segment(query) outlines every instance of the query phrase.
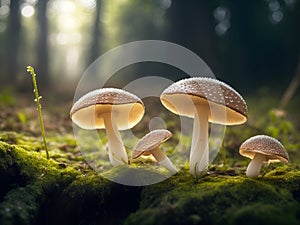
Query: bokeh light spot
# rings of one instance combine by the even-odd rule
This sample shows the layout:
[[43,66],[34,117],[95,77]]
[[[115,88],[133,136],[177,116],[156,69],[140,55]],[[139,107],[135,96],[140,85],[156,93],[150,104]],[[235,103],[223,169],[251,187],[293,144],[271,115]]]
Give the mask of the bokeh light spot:
[[22,16],[26,17],[27,18],[28,18],[33,16],[35,12],[35,8],[34,10],[33,6],[25,4],[22,6],[21,7],[21,12]]

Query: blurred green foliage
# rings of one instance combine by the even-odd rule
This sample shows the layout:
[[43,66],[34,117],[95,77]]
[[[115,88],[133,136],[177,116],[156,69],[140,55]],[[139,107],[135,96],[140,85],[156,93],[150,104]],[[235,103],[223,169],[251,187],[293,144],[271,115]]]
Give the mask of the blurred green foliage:
[[3,87],[0,91],[0,106],[3,107],[7,107],[14,106],[15,102],[16,104],[16,99],[14,98],[14,94],[13,94],[14,89],[12,87],[6,86],[7,87]]
[[23,124],[25,124],[27,120],[27,118],[25,114],[21,112],[18,112],[17,114],[19,121]]
[[284,145],[288,144],[289,142],[289,137],[294,134],[295,130],[293,125],[291,121],[290,121],[286,118],[283,117],[285,116],[278,116],[274,110],[271,110],[268,115],[268,118],[266,119],[268,123],[268,124],[265,128],[265,132],[271,136],[277,139],[281,139]]

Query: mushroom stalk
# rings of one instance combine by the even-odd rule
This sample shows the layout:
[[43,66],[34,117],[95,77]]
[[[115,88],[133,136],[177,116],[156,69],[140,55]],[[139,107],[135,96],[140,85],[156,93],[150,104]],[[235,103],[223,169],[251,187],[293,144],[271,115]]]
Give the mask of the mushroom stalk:
[[173,173],[177,173],[178,172],[177,170],[171,161],[164,153],[159,147],[158,147],[153,150],[152,149],[152,154],[155,159],[156,159],[159,164],[167,169]]
[[107,136],[108,138],[108,147],[109,159],[112,165],[115,166],[121,165],[125,163],[126,164],[128,164],[128,159],[126,151],[121,138],[120,134],[114,121],[114,117],[113,113],[105,113],[104,115],[103,113],[103,118]]
[[253,178],[258,176],[260,173],[260,171],[264,161],[266,160],[266,156],[262,154],[259,154],[257,153],[249,164],[246,171],[246,176]]
[[199,105],[196,105],[197,111],[195,114],[194,122],[193,127],[193,133],[190,154],[190,173],[193,175],[198,175],[208,166],[209,162],[209,156],[208,135],[208,121],[209,107],[201,107],[201,111]]

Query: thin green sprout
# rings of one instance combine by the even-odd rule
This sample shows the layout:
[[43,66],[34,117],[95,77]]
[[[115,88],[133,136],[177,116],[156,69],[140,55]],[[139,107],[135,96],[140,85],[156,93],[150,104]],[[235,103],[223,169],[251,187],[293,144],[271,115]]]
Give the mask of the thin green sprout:
[[43,96],[39,96],[37,84],[36,79],[36,75],[33,67],[31,66],[27,66],[27,72],[31,73],[34,90],[32,91],[35,93],[35,97],[34,101],[36,102],[37,106],[39,119],[41,131],[43,139],[44,147],[46,151],[46,155],[48,160],[49,158],[49,154],[46,139],[44,125],[42,117],[41,107],[40,100],[42,97]]

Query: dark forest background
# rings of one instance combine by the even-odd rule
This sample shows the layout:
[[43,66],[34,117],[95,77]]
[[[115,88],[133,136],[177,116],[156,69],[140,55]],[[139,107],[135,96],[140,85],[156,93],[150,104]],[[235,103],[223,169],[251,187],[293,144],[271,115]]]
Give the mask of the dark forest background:
[[[1,88],[8,86],[14,86],[21,90],[31,89],[30,80],[26,74],[26,65],[33,65],[39,75],[39,83],[45,87],[54,88],[59,86],[70,87],[72,91],[85,70],[96,58],[108,50],[121,44],[137,40],[154,39],[169,41],[182,45],[199,55],[209,66],[218,78],[231,84],[244,92],[251,93],[264,88],[272,88],[283,95],[290,83],[298,84],[297,65],[299,68],[300,36],[300,0],[257,0],[249,1],[227,0],[213,0],[209,1],[197,0],[24,0],[0,0],[0,72]],[[147,75],[159,71],[167,77],[171,77],[174,71],[155,64],[145,65],[141,64],[124,71],[117,79],[122,80],[127,72],[136,77],[142,70]],[[293,94],[298,86],[294,85]]]

